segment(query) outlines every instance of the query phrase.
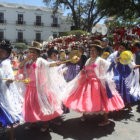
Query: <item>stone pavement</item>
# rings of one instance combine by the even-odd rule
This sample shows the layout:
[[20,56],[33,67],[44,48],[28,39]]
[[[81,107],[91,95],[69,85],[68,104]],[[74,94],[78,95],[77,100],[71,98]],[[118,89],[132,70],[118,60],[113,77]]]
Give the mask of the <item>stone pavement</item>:
[[[132,113],[125,109],[118,112],[114,112],[109,114],[109,119],[110,117],[111,123],[108,125],[103,127],[99,127],[98,124],[102,119],[102,116],[88,116],[86,121],[85,122],[81,122],[80,118],[81,114],[72,111],[68,114],[64,116],[64,122],[59,126],[50,123],[50,127],[49,131],[45,132],[40,132],[41,123],[37,124],[38,125],[34,128],[30,130],[24,130],[24,127],[28,124],[24,124],[19,126],[15,128],[15,134],[16,140],[64,140],[62,139],[69,140],[140,140],[140,103],[136,103],[133,107],[134,112]],[[8,140],[8,133],[6,132],[2,134],[4,135],[0,135],[0,140]]]

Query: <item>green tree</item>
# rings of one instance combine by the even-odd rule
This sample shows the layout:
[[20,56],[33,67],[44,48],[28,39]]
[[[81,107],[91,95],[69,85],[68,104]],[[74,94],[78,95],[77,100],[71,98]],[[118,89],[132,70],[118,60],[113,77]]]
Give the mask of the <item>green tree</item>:
[[16,43],[14,47],[15,48],[20,52],[28,48],[28,46],[24,43]]
[[97,0],[97,4],[98,8],[100,8],[105,12],[102,12],[103,15],[110,16],[117,16],[117,17],[122,19],[125,20],[135,19],[140,18],[140,0]]
[[49,6],[54,8],[53,12],[54,16],[55,14],[60,7],[64,7],[66,9],[64,10],[69,10],[73,20],[75,28],[75,30],[79,30],[80,29],[90,32],[92,27],[93,26],[97,24],[97,23],[105,16],[101,13],[104,12],[101,8],[97,8],[97,1],[95,0],[43,0],[43,1],[49,8]]

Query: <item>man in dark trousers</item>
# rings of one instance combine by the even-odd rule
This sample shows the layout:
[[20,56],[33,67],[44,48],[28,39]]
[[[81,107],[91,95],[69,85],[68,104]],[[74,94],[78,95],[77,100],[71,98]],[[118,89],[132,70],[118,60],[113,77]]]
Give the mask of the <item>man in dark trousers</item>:
[[85,65],[86,62],[88,58],[87,58],[84,47],[80,47],[79,50],[82,54],[80,58],[79,64],[80,68],[80,70],[82,70],[84,65]]

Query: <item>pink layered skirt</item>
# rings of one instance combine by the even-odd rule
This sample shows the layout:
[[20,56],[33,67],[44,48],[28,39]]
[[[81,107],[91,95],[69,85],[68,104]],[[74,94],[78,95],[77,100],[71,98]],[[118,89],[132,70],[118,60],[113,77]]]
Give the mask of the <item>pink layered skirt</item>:
[[36,87],[31,86],[27,86],[26,89],[24,100],[23,109],[23,115],[26,122],[30,122],[43,121],[47,121],[55,118],[61,115],[64,112],[60,109],[62,108],[56,110],[53,114],[47,115],[44,114],[41,109],[38,98],[37,93]]
[[102,111],[107,112],[111,111],[118,110],[122,109],[124,107],[124,103],[122,99],[118,93],[117,93],[116,89],[111,90],[113,97],[109,98],[107,95],[107,92],[105,88],[102,84],[100,80],[96,77],[95,72],[94,74],[92,70],[92,74],[89,74],[87,78],[87,75],[82,75],[81,73],[81,77],[78,81],[79,85],[76,89],[72,90],[69,97],[64,101],[64,105],[67,107],[79,112],[100,112]]
[[[24,120],[27,122],[47,121],[55,118],[61,115],[63,112],[61,108],[61,105],[58,104],[58,100],[56,98],[54,94],[49,91],[47,86],[42,86],[42,91],[41,95],[37,91],[36,83],[37,83],[35,74],[36,66],[35,64],[31,65],[27,66],[27,67],[26,71],[20,70],[19,73],[24,75],[23,79],[25,79],[25,75],[30,79],[30,83],[26,85],[26,89],[24,93],[23,112]],[[48,103],[50,108],[48,109],[52,112],[47,113],[47,116],[46,113],[42,111],[41,103],[39,102],[39,98],[38,96],[39,94],[41,98],[42,95],[48,99]],[[44,80],[43,77],[39,77],[41,78],[39,83],[40,85],[44,85],[43,81],[44,82],[46,80],[44,75]],[[47,106],[44,106],[44,108],[47,108]]]

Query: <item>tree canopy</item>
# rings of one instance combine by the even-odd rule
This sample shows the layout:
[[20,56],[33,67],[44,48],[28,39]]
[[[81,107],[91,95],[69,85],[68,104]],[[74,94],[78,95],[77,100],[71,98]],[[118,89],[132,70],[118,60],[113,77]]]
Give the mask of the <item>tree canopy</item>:
[[22,51],[27,49],[29,47],[24,43],[16,43],[14,49],[15,47],[18,51]]
[[116,16],[124,20],[133,19],[139,18],[140,20],[140,0],[97,0],[98,6],[98,8],[102,8],[100,9],[104,10],[105,13],[102,12],[103,15],[110,16]]
[[75,30],[80,29],[90,32],[92,27],[93,26],[97,24],[105,15],[102,14],[103,10],[99,7],[98,9],[97,6],[97,0],[66,0],[43,0],[43,1],[47,6],[51,6],[51,8],[53,7],[54,14],[61,6],[62,9],[62,6],[66,10],[70,11],[70,13],[72,17],[74,23],[75,29]]

